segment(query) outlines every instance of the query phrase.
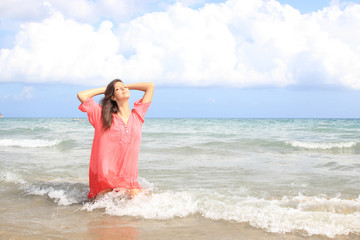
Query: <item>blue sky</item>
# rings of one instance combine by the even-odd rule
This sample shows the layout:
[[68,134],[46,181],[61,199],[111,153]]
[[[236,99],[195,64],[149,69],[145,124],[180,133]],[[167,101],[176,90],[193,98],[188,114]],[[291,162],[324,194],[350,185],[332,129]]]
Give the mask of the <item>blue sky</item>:
[[[114,78],[121,78],[126,82],[155,81],[156,89],[152,105],[147,117],[181,117],[312,118],[360,118],[360,110],[360,1],[319,0],[315,1],[265,0],[247,1],[243,0],[215,1],[194,0],[170,1],[119,0],[110,2],[102,0],[93,1],[83,0],[66,1],[52,0],[33,0],[21,5],[19,0],[5,0],[0,3],[0,112],[7,117],[86,117],[77,108],[79,104],[75,93],[84,89],[105,85]],[[132,102],[141,97],[141,93],[132,91]]]

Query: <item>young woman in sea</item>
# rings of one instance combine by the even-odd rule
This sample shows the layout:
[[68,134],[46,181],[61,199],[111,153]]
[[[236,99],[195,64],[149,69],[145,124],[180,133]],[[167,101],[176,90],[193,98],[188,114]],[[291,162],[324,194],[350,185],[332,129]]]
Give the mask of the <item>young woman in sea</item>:
[[[140,148],[142,129],[145,115],[151,103],[154,90],[154,84],[150,82],[129,84],[125,85],[120,79],[115,79],[105,87],[98,88],[82,91],[77,94],[78,98],[81,102],[79,110],[87,113],[89,121],[95,129],[95,132],[92,146],[89,171],[89,179],[90,191],[87,198],[92,198],[103,195],[113,190],[126,190],[131,198],[141,192],[141,188],[137,180],[138,174],[138,159]],[[130,90],[136,90],[145,91],[142,99],[136,101],[131,111],[129,106]],[[94,101],[93,97],[101,94],[105,95],[99,104]]]

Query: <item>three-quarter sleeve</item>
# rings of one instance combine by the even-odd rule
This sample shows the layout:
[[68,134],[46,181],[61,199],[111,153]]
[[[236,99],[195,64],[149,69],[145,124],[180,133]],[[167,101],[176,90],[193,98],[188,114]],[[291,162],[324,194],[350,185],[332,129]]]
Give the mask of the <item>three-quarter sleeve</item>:
[[81,104],[80,105],[78,109],[83,112],[86,112],[88,116],[89,121],[92,125],[94,127],[101,122],[101,106],[97,103],[95,102],[93,98],[88,98]]
[[135,101],[133,110],[142,122],[144,122],[145,115],[151,103],[152,102],[146,103],[142,103],[142,99]]

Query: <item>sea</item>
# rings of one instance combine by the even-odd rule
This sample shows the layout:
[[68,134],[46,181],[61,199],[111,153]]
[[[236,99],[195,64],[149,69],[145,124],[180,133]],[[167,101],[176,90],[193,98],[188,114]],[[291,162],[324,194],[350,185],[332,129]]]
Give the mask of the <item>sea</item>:
[[139,161],[139,181],[143,189],[141,194],[133,198],[127,198],[120,192],[111,192],[94,201],[87,200],[89,161],[94,130],[87,119],[57,118],[1,118],[0,126],[0,239],[143,239],[232,239],[323,239],[360,239],[360,119],[162,119],[150,118],[145,120]]

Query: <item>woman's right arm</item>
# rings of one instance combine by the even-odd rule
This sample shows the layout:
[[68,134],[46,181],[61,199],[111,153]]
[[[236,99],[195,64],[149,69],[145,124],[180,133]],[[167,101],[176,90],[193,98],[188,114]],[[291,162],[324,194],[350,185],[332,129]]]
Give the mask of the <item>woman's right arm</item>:
[[93,89],[85,90],[78,93],[77,96],[81,103],[82,103],[87,99],[97,95],[104,94],[106,89],[106,87],[100,87],[102,88],[97,88]]

